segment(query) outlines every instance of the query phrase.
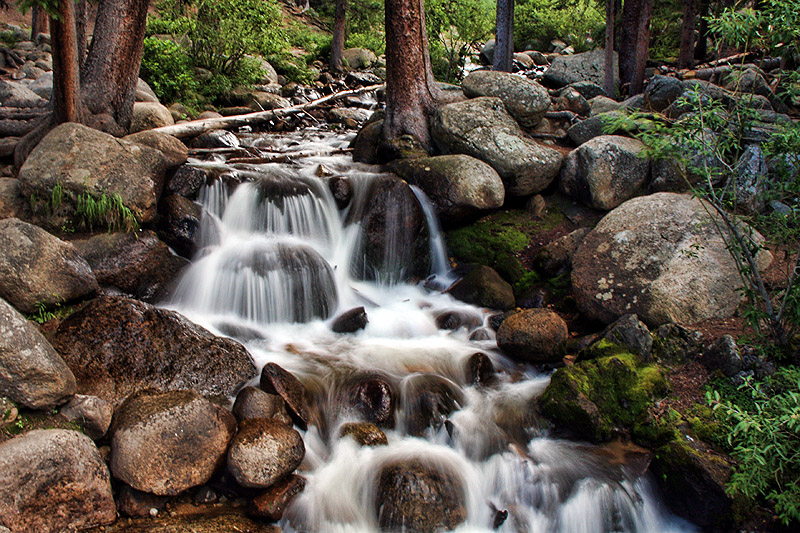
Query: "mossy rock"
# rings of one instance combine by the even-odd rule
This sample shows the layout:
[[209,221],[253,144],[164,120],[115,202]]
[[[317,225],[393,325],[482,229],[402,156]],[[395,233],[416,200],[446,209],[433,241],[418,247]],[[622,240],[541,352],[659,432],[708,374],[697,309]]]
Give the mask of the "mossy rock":
[[[655,398],[661,397],[667,393],[668,385],[665,376],[659,367],[653,364],[643,365],[638,357],[615,345],[598,343],[604,352],[601,356],[578,362],[571,366],[559,369],[553,374],[550,384],[542,396],[540,406],[544,415],[581,436],[596,442],[605,441],[618,434],[631,434],[636,429],[650,425],[648,410]],[[659,437],[657,433],[649,438]]]

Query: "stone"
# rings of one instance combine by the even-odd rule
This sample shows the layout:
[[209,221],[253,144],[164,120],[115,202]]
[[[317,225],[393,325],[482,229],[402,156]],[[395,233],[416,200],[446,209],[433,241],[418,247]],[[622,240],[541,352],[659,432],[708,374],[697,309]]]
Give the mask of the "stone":
[[226,451],[235,431],[237,421],[229,411],[207,400],[194,391],[180,390],[161,392],[152,389],[138,391],[127,398],[117,410],[109,433],[112,450],[110,468],[114,476],[137,490],[163,496],[176,495],[190,488],[205,484],[223,463]]
[[512,357],[525,361],[535,363],[551,363],[560,361],[563,356],[565,343],[568,337],[568,328],[563,319],[556,313],[547,309],[526,309],[505,319],[500,326],[497,332],[497,339],[498,347],[505,353]]
[[21,195],[18,179],[4,177],[0,179],[0,219],[11,218],[25,218],[29,209],[29,204]]
[[496,48],[496,39],[488,39],[484,45],[479,54],[479,58],[484,65],[492,65]]
[[756,214],[764,210],[767,200],[767,192],[769,187],[768,168],[766,158],[759,144],[747,144],[743,150],[735,167],[735,191],[736,207],[749,214]]
[[[553,59],[543,78],[543,85],[557,87],[563,87],[576,82],[589,82],[600,86],[604,85],[605,69],[605,51],[599,48],[588,52],[572,55],[559,56]],[[618,71],[618,55],[615,51],[613,63],[615,75],[614,80],[615,87],[619,84]]]
[[462,390],[454,383],[448,379],[434,374],[416,374],[410,376],[404,384],[403,411],[405,415],[406,430],[409,435],[421,437],[431,428],[434,432],[439,430],[452,412],[457,411],[466,404]]
[[739,373],[743,368],[744,364],[735,340],[728,334],[722,336],[706,349],[700,361],[711,371],[720,370],[725,376],[732,377]]
[[559,96],[568,90],[573,90],[578,92],[582,97],[588,101],[590,101],[598,97],[607,98],[608,96],[603,88],[599,85],[591,82],[583,81],[579,81],[569,84],[568,86],[561,90]]
[[53,79],[53,72],[47,72],[37,78],[34,82],[29,84],[27,88],[34,92],[40,97],[46,100],[50,99],[52,93]]
[[403,159],[394,161],[389,165],[390,170],[411,184],[420,188],[430,200],[436,211],[438,219],[449,226],[477,216],[483,211],[495,209],[502,206],[505,196],[505,190],[501,178],[490,165],[467,155],[444,155],[433,157],[426,157],[415,159]]
[[[688,195],[673,193],[657,193],[627,201],[604,217],[596,227],[583,239],[573,259],[572,284],[578,307],[587,317],[609,323],[626,314],[635,314],[651,328],[670,322],[686,325],[708,318],[732,316],[741,301],[739,273],[711,216],[713,209]],[[758,268],[765,268],[771,261],[771,254],[762,250],[757,257]]]
[[15,218],[0,219],[0,297],[5,299],[23,313],[33,313],[41,308],[50,309],[63,303],[72,302],[92,296],[99,288],[89,265],[70,244],[61,240],[38,227]]
[[279,95],[266,92],[255,91],[247,93],[244,99],[245,105],[254,111],[260,111],[286,108],[291,106],[291,102],[285,98]]
[[625,347],[629,352],[637,355],[646,361],[650,359],[653,344],[653,340],[649,330],[645,324],[639,320],[635,314],[628,314],[621,317],[607,327],[601,334],[601,339]]
[[282,397],[276,394],[271,394],[252,386],[249,386],[242,389],[237,395],[233,406],[232,411],[238,421],[241,421],[254,418],[274,418],[288,425],[292,425],[292,420],[287,410],[285,402]]
[[329,122],[346,124],[349,119],[359,124],[364,123],[370,118],[372,111],[358,108],[333,108],[328,113],[328,118]]
[[649,161],[638,156],[646,148],[640,140],[614,135],[605,135],[591,139],[584,143],[566,157],[559,184],[561,191],[593,208],[604,210],[611,210],[630,198],[646,183],[649,177]]
[[136,232],[98,234],[86,239],[73,240],[72,244],[80,255],[88,262],[99,284],[114,291],[125,293],[147,302],[154,302],[165,296],[181,270],[189,264],[187,260],[173,254],[167,245],[158,239],[157,235],[151,230]]
[[522,68],[527,69],[532,69],[535,65],[533,58],[529,54],[519,52],[513,54],[513,60],[518,63],[519,63]]
[[15,532],[59,533],[65,531],[75,531],[110,524],[116,520],[116,512],[108,470],[92,440],[78,432],[59,429],[34,430],[0,444],[0,524]]
[[31,108],[32,107],[43,107],[48,102],[46,100],[21,83],[8,80],[0,80],[0,104],[5,107]]
[[468,357],[465,367],[465,380],[467,384],[482,387],[492,386],[498,382],[496,371],[494,365],[489,357],[485,353],[477,352]]
[[358,422],[354,423],[346,423],[341,426],[339,432],[341,437],[350,437],[356,441],[360,446],[369,446],[388,445],[388,440],[384,432],[374,424],[369,422]]
[[279,395],[284,400],[292,418],[301,429],[306,430],[310,417],[309,394],[305,387],[297,378],[275,363],[267,363],[262,369],[260,381],[260,388],[267,393]]
[[380,528],[389,531],[401,530],[419,532],[429,532],[454,529],[467,519],[465,487],[461,478],[444,464],[440,465],[413,458],[395,460],[382,466],[377,475],[375,510]]
[[570,86],[561,91],[554,105],[554,111],[569,111],[578,115],[584,116],[588,116],[591,110],[591,106],[585,97],[578,91]]
[[483,307],[505,311],[514,307],[515,301],[513,290],[510,284],[503,280],[495,270],[487,266],[479,265],[473,269],[463,278],[452,285],[448,290],[452,296],[464,302]]
[[113,407],[107,402],[99,398],[93,396],[79,395],[75,395],[63,406],[59,409],[59,413],[69,421],[76,422],[80,424],[87,436],[96,441],[102,438],[106,433],[111,424],[113,413]]
[[539,123],[550,106],[550,98],[547,90],[536,82],[521,76],[499,71],[478,70],[471,73],[462,80],[462,88],[465,95],[470,98],[485,96],[501,98],[509,114],[524,128],[533,128]]
[[463,102],[452,103],[441,107],[432,121],[431,132],[435,142],[441,151],[447,154],[460,153],[472,156],[489,164],[497,171],[504,183],[507,196],[524,196],[540,192],[547,188],[556,176],[561,167],[562,157],[558,151],[545,147],[527,139],[517,123],[506,111],[501,99],[490,97],[480,97]]
[[5,300],[0,299],[0,391],[14,403],[32,409],[50,409],[63,403],[77,391],[75,376],[59,355],[39,331]]
[[176,169],[185,163],[188,158],[188,149],[185,144],[175,137],[163,133],[147,130],[149,131],[142,131],[123,137],[124,140],[141,144],[158,150],[164,155],[166,168],[168,170]]
[[225,148],[238,148],[240,144],[239,140],[233,132],[222,130],[212,130],[204,133],[194,138],[190,144],[191,148],[200,149]]
[[347,66],[351,69],[357,70],[369,68],[377,59],[374,53],[368,49],[360,48],[351,48],[343,50],[342,57],[346,62]]
[[165,510],[170,497],[157,495],[139,491],[125,484],[121,484],[117,497],[117,501],[118,509],[121,515],[131,517],[152,517],[154,509],[157,513]]
[[177,253],[184,258],[191,259],[195,250],[201,227],[202,207],[185,197],[174,194],[163,198],[159,205],[159,211],[161,215],[158,225],[158,236],[165,242]]
[[590,115],[592,116],[611,111],[616,111],[622,108],[622,104],[613,99],[602,95],[588,99],[591,108]]
[[345,77],[345,82],[348,86],[356,88],[359,87],[364,87],[381,83],[381,78],[374,74],[367,72],[349,72]]
[[334,176],[328,180],[328,185],[330,190],[339,209],[342,210],[346,208],[351,202],[353,195],[353,184],[351,179],[345,176]]
[[[606,135],[605,129],[607,122],[620,116],[622,112],[616,111],[610,111],[591,116],[588,118],[577,122],[567,130],[567,134],[571,141],[577,146],[579,146],[595,138]],[[615,131],[614,134],[625,134],[625,131]]]
[[135,89],[135,102],[146,102],[157,103],[159,102],[158,98],[155,93],[152,89],[145,81],[138,77]]
[[369,321],[364,307],[361,306],[345,312],[336,317],[331,325],[331,330],[336,333],[354,333],[365,328]]
[[196,200],[201,189],[209,180],[209,174],[206,169],[201,168],[188,165],[183,165],[175,171],[173,175],[167,179],[164,189],[164,197],[176,194],[183,196],[191,200]]
[[300,465],[305,454],[305,446],[299,433],[288,425],[273,419],[247,419],[240,423],[238,432],[231,443],[227,456],[227,469],[241,486],[253,488],[267,488],[289,475]]
[[589,228],[579,228],[545,245],[535,258],[535,262],[538,268],[545,273],[552,276],[563,274],[572,268],[572,258],[579,244],[589,231]]
[[285,512],[295,497],[303,491],[306,485],[306,479],[301,476],[295,475],[290,476],[274,485],[267,490],[252,500],[247,513],[252,516],[276,522],[281,520]]
[[139,223],[152,222],[156,215],[156,201],[163,184],[165,165],[164,155],[159,151],[141,144],[128,142],[91,128],[75,123],[65,123],[54,128],[32,151],[19,172],[20,188],[24,197],[35,195],[40,198],[51,198],[53,190],[59,184],[65,193],[77,197],[87,192],[97,197],[118,194],[123,204],[132,211]]
[[383,119],[376,121],[367,123],[358,133],[352,144],[354,161],[369,164],[375,164],[379,161],[377,155],[379,146],[382,140]]
[[97,396],[115,405],[135,391],[150,387],[166,390],[179,390],[191,387],[200,394],[229,396],[258,374],[252,359],[242,345],[228,338],[217,337],[175,312],[154,307],[143,302],[120,297],[105,296],[94,300],[62,322],[53,338],[53,345],[76,374],[80,393]]
[[481,326],[482,322],[479,315],[463,310],[448,310],[437,314],[435,321],[438,329],[454,331],[463,328],[469,331]]
[[134,105],[130,131],[134,133],[165,126],[174,125],[174,120],[169,110],[164,106],[157,102],[136,102]]
[[394,414],[396,403],[396,395],[392,386],[387,380],[380,377],[365,377],[352,384],[347,397],[349,405],[357,414],[360,419],[383,428],[393,428],[395,423]]
[[655,75],[647,80],[644,89],[644,100],[647,107],[652,110],[658,112],[662,112],[675,102],[678,98],[682,96],[684,91],[684,85],[682,81],[674,77]]

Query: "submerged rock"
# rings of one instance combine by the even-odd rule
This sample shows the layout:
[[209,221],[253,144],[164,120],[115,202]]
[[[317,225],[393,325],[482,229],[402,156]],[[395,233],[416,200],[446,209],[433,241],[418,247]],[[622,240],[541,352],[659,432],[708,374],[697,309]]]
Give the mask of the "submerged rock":
[[429,427],[436,429],[440,428],[449,414],[461,408],[464,404],[463,393],[454,383],[443,377],[431,374],[421,374],[411,376],[406,380],[403,395],[404,412],[406,417],[406,430],[409,435],[422,436]]
[[302,429],[306,429],[311,416],[308,391],[300,381],[290,373],[275,363],[267,363],[262,369],[260,381],[261,389],[268,393],[279,395],[285,402],[290,414],[297,425]]
[[331,326],[332,331],[336,333],[353,333],[365,328],[369,321],[364,307],[362,306],[347,311],[336,317]]
[[340,429],[340,437],[350,437],[363,446],[367,446],[388,445],[388,440],[384,432],[373,423],[365,422],[359,422],[355,423],[347,423],[342,425]]

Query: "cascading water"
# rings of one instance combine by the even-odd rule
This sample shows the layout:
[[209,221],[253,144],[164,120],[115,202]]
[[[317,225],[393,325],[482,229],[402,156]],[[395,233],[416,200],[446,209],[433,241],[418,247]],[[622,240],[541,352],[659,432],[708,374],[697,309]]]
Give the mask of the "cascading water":
[[[245,344],[259,366],[274,361],[304,382],[314,400],[315,419],[303,434],[307,452],[301,471],[309,483],[283,518],[283,530],[324,532],[379,531],[398,511],[382,501],[391,467],[401,461],[423,463],[452,485],[463,511],[457,531],[545,532],[686,531],[693,527],[664,512],[635,461],[614,461],[606,449],[549,437],[538,425],[533,405],[550,378],[510,361],[497,351],[486,311],[457,301],[445,293],[429,289],[449,282],[438,228],[430,217],[421,231],[408,221],[431,212],[420,192],[395,181],[385,187],[386,176],[343,155],[302,157],[294,163],[228,167],[229,182],[220,178],[206,185],[198,198],[206,210],[201,249],[168,305],[218,334],[233,336]],[[250,139],[252,145],[285,152],[334,151],[350,140],[330,133]],[[338,436],[344,423],[365,421],[382,426],[389,440],[386,446],[359,446],[355,440]],[[332,333],[330,323],[337,314],[357,306],[364,306],[370,321],[364,330],[348,335]],[[421,271],[413,255],[423,249],[434,255],[423,267],[438,276],[439,282],[413,283],[401,281]],[[353,197],[340,211],[327,180],[346,178]],[[456,316],[464,327],[445,331],[436,326],[442,316]],[[392,202],[409,193],[419,211]],[[498,373],[481,373],[491,362]]]

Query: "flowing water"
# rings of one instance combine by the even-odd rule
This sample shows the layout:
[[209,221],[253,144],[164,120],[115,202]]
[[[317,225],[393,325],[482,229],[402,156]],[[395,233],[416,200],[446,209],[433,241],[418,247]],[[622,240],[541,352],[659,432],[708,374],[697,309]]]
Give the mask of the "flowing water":
[[[384,224],[389,227],[382,257],[370,263],[366,258],[363,214],[376,197],[370,192],[381,177],[376,168],[353,163],[349,155],[319,155],[276,164],[224,166],[222,162],[193,163],[225,168],[223,176],[202,188],[199,200],[207,211],[202,227],[202,247],[168,305],[219,335],[235,337],[246,345],[259,367],[273,361],[297,376],[309,390],[315,402],[315,420],[303,434],[307,452],[301,471],[309,483],[284,517],[282,527],[288,531],[340,532],[379,531],[377,475],[382,466],[401,459],[417,459],[453,474],[465,488],[466,520],[456,531],[550,532],[687,531],[693,528],[665,512],[639,466],[606,449],[551,437],[536,416],[534,404],[550,377],[510,361],[497,351],[493,331],[488,326],[488,311],[455,300],[440,290],[452,281],[435,217],[421,191],[413,190],[425,211],[430,278],[409,283],[412,244],[400,225],[408,214],[401,209],[387,209]],[[302,134],[245,138],[243,142],[265,151],[288,153],[330,152],[346,146],[350,138],[330,133],[307,131]],[[352,439],[338,437],[342,424],[367,420],[384,424],[389,446],[360,446]],[[355,334],[333,334],[330,323],[340,313],[359,306],[364,306],[370,323]],[[346,176],[353,199],[341,210],[329,189],[329,176]],[[485,354],[498,372],[495,378],[478,379],[465,369],[476,361],[476,352]],[[436,318],[457,317],[458,329],[440,330]],[[387,402],[381,391],[394,391],[394,400]]]

